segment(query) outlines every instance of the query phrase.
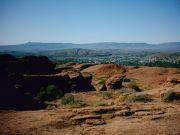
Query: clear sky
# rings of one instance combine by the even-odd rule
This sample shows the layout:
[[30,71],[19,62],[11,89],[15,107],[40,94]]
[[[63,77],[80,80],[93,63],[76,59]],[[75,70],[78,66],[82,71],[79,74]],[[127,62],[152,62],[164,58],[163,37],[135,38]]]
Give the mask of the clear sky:
[[0,44],[16,44],[30,41],[33,42],[65,42],[80,43],[103,42],[139,42],[156,43],[176,41],[180,41],[180,0],[0,0]]

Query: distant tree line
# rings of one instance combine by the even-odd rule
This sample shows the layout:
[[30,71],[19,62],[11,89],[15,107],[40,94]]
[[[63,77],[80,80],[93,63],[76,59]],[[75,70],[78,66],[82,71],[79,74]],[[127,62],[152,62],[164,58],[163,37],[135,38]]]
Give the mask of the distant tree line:
[[145,63],[141,65],[153,67],[155,66],[160,67],[166,67],[169,68],[167,67],[171,68],[169,67],[176,68],[180,68],[180,62],[174,63],[162,61],[154,61],[156,62]]

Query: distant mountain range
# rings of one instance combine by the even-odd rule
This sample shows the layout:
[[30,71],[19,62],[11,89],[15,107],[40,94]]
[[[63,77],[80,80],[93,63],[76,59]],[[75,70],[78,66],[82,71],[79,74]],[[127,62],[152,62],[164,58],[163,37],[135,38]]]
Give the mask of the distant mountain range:
[[123,43],[109,42],[91,43],[82,44],[64,43],[51,43],[33,42],[26,42],[28,43],[13,45],[0,45],[0,52],[18,51],[23,52],[45,51],[49,51],[63,49],[71,49],[75,48],[86,49],[98,50],[107,49],[116,49],[134,51],[138,50],[143,51],[174,51],[179,52],[180,50],[180,42],[172,42],[157,44],[139,43]]

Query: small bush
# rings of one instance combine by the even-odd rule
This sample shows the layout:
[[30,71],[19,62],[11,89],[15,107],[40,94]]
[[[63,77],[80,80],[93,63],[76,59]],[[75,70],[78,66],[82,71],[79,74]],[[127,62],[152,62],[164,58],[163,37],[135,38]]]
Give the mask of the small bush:
[[108,104],[107,103],[99,102],[95,104],[97,105],[95,106],[107,106]]
[[137,91],[137,92],[141,92],[142,90],[135,84],[131,84],[129,87]]
[[130,93],[124,93],[119,96],[119,101],[122,102],[123,102],[128,98],[129,94]]
[[128,78],[125,78],[124,77],[123,82],[130,82],[132,81]]
[[102,85],[104,85],[105,84],[105,80],[99,80],[99,84]]
[[77,104],[81,104],[82,102],[79,98],[69,93],[66,93],[61,99],[61,103],[64,105],[70,105]]
[[128,96],[125,101],[130,102],[151,102],[152,100],[152,98],[146,95],[141,95],[137,96],[131,95],[132,96]]
[[53,110],[57,108],[57,106],[56,105],[48,104],[46,108],[48,110]]
[[137,91],[131,88],[122,88],[117,91],[120,93],[133,93],[137,92]]
[[169,91],[162,96],[162,101],[166,102],[170,102],[171,101],[180,99],[180,94],[176,93],[172,91]]
[[35,98],[38,102],[50,101],[54,100],[63,96],[63,92],[57,89],[58,88],[54,85],[49,85],[46,87],[42,87],[39,92]]
[[105,89],[105,81],[106,80],[103,79],[99,80],[99,81],[97,85],[97,90],[100,91]]
[[100,97],[104,99],[108,99],[112,98],[111,94],[108,92],[101,92],[99,93],[99,97]]

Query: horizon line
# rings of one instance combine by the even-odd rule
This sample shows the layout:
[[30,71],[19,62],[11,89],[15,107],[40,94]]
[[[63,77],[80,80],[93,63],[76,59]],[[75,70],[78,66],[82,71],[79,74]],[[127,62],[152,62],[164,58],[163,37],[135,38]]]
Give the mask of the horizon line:
[[151,44],[155,45],[169,43],[179,43],[180,41],[173,41],[163,42],[155,43],[141,42],[119,42],[113,41],[115,42],[111,41],[113,42],[106,41],[108,42],[104,41],[100,42],[90,42],[82,43],[68,42],[44,42],[38,41],[40,42],[33,41],[29,41],[27,42],[12,44],[0,44],[0,46],[8,46],[21,45],[30,44],[31,42],[31,44],[35,43],[33,44],[38,43],[44,44],[42,43],[46,44],[50,43],[55,44],[61,43],[66,44],[80,44],[78,45],[85,44],[91,44],[106,43],[122,43],[127,44],[130,43],[128,44],[132,43],[136,43],[147,44]]

